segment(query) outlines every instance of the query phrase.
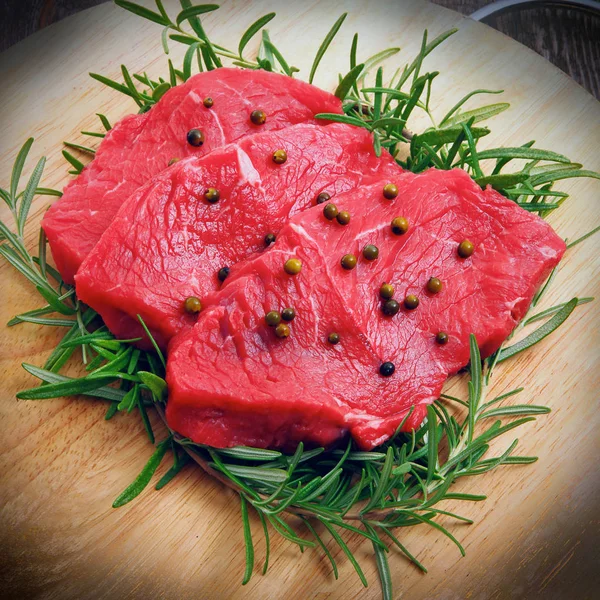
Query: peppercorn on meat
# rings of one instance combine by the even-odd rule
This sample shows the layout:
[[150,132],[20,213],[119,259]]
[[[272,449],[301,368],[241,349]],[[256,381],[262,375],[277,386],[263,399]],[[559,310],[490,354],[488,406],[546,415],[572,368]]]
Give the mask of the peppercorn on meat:
[[324,123],[313,118],[319,112],[341,113],[341,101],[333,95],[297,79],[263,70],[246,70],[231,68],[221,68],[198,74],[165,94],[148,113],[126,116],[107,132],[92,161],[65,189],[62,198],[52,206],[45,216],[42,225],[48,238],[55,262],[64,280],[71,284],[78,268],[111,222],[120,207],[137,188],[176,160],[191,156],[200,156],[249,134],[280,129],[302,122]]
[[[359,187],[382,177],[394,178],[403,172],[386,150],[379,159],[374,153],[371,135],[365,130],[342,124],[333,124],[323,127],[312,124],[300,124],[277,131],[249,136],[204,157],[184,159],[157,176],[128,199],[77,273],[76,286],[78,297],[99,312],[112,332],[125,339],[145,335],[135,316],[140,315],[163,348],[174,334],[195,322],[197,315],[185,309],[187,298],[196,298],[205,306],[204,296],[226,282],[232,266],[252,253],[267,248],[291,215],[317,204],[317,197],[325,191],[333,201],[339,193]],[[291,272],[302,270],[302,265],[291,259],[287,267]]]
[[[481,190],[464,171],[431,171],[421,174],[404,173],[393,180],[398,194],[391,194],[386,179],[331,199],[338,210],[351,215],[345,226],[327,217],[321,204],[292,218],[266,252],[234,266],[220,291],[204,296],[205,308],[192,329],[177,336],[170,344],[167,371],[169,393],[167,416],[170,427],[195,441],[219,447],[239,445],[289,448],[301,441],[328,445],[348,431],[362,449],[371,449],[390,437],[405,418],[403,429],[415,428],[426,414],[426,405],[439,397],[445,379],[469,362],[469,334],[474,333],[484,356],[496,350],[524,315],[535,292],[564,253],[565,244],[544,221],[490,189]],[[295,316],[281,336],[279,313],[293,305]],[[302,266],[296,273],[284,268],[292,258]]]

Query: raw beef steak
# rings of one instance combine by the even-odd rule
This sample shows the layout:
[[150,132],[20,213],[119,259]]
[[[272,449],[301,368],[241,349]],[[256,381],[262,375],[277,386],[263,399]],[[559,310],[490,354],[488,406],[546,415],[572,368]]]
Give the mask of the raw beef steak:
[[[167,167],[171,159],[202,155],[249,134],[280,129],[302,122],[314,121],[314,114],[321,112],[342,112],[339,98],[316,87],[290,77],[264,71],[221,68],[194,76],[185,83],[172,89],[147,113],[125,117],[108,132],[97,151],[94,160],[65,188],[63,197],[46,212],[42,225],[46,233],[58,269],[66,282],[72,283],[77,269],[108,226],[123,203],[139,186]],[[187,134],[192,128],[203,132],[204,140],[199,147],[188,143]],[[266,121],[262,124],[252,123],[251,113],[258,109],[265,113]],[[206,107],[203,101],[212,98],[212,106]]]
[[[205,157],[182,160],[156,177],[129,198],[81,267],[76,277],[77,296],[99,312],[112,332],[119,337],[137,337],[144,334],[135,316],[140,314],[162,347],[182,327],[195,323],[196,315],[185,313],[184,302],[190,296],[202,298],[220,286],[219,271],[264,248],[267,234],[276,234],[292,215],[314,205],[319,194],[326,191],[333,197],[341,192],[357,188],[375,179],[398,176],[402,171],[387,152],[377,159],[373,149],[372,138],[366,130],[341,124],[324,127],[311,124],[301,124],[275,132],[246,137]],[[280,165],[273,161],[274,151],[287,152],[287,160]],[[211,187],[218,191],[219,201],[212,203],[204,196]]]
[[[239,265],[220,291],[206,298],[206,307],[193,328],[172,340],[167,368],[168,395],[167,416],[170,427],[197,442],[217,446],[290,447],[302,440],[325,446],[349,431],[360,447],[369,450],[389,438],[414,405],[404,430],[416,427],[426,414],[426,405],[438,398],[446,378],[469,361],[469,335],[474,333],[484,356],[495,351],[524,315],[535,292],[564,253],[565,244],[545,222],[489,188],[483,192],[464,171],[431,171],[418,175],[405,173],[396,179],[399,195],[390,201],[381,194],[385,181],[336,197],[337,208],[348,211],[352,218],[347,226],[326,219],[320,206],[297,215],[282,229],[273,248]],[[297,316],[287,324],[291,333],[285,339],[286,328],[277,329],[266,324],[265,314],[293,307]],[[386,304],[384,314],[380,288],[384,282],[391,284],[399,306]],[[292,257],[302,261],[299,274],[289,275],[283,265]],[[350,253],[357,258],[355,269],[344,269],[340,259]],[[405,218],[393,229],[390,224],[397,217]],[[348,268],[353,260],[343,260]]]

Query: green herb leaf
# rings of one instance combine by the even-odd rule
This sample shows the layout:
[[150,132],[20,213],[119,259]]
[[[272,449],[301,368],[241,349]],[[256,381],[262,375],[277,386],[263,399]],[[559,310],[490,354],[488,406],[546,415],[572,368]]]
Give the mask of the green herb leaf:
[[20,321],[43,325],[61,327],[70,327],[74,325],[77,321],[66,319],[52,318],[48,318],[32,316],[22,314],[19,318]]
[[[155,438],[152,426],[140,393],[138,391],[136,394],[136,403],[147,435],[150,442],[153,444],[155,443]],[[137,390],[140,389],[135,386]]]
[[108,421],[113,418],[117,411],[117,404],[113,402],[109,404],[107,411],[104,418],[107,422]]
[[337,87],[335,92],[335,96],[342,100],[346,98],[351,89],[355,86],[357,79],[361,72],[364,66],[364,63],[355,66],[347,73]]
[[532,333],[520,341],[502,350],[497,361],[501,362],[531,347],[546,337],[560,326],[571,314],[577,305],[578,299],[573,298],[549,320]]
[[[76,314],[76,310],[60,301],[56,293],[54,290],[50,291],[46,287],[37,285],[36,288],[38,292],[48,303],[53,310],[64,315],[72,315]],[[70,325],[71,326],[73,321],[64,321]],[[26,315],[30,317],[34,315]],[[26,319],[20,319],[25,321]]]
[[446,120],[443,128],[451,127],[465,123],[473,119],[472,123],[477,123],[481,121],[486,120],[506,110],[511,106],[507,103],[496,103],[461,113],[460,113]]
[[246,479],[271,482],[272,483],[280,483],[287,480],[287,472],[281,469],[275,469],[259,467],[250,467],[234,465],[227,465],[227,470],[239,477]]
[[[132,94],[132,93],[128,87],[100,74],[93,73],[89,73],[90,77],[117,91],[133,98],[137,95]],[[101,119],[104,125],[104,120],[101,115],[98,115]]]
[[383,50],[375,54],[364,61],[364,66],[363,71],[359,79],[363,80],[370,71],[376,66],[388,58],[400,52],[400,47],[391,47]]
[[488,176],[480,176],[475,179],[477,184],[484,188],[488,185],[491,185],[494,189],[501,190],[516,184],[521,183],[530,177],[527,173],[520,172],[518,173],[501,174]]
[[318,119],[329,120],[333,122],[338,122],[365,128],[370,128],[367,124],[359,118],[346,115],[342,115],[334,113],[320,113],[315,115],[315,118]]
[[[524,327],[532,323],[545,318],[554,314],[563,308],[567,303],[561,303],[561,304],[551,307],[540,312],[526,319],[523,323]],[[577,306],[588,303],[593,301],[594,297],[578,298],[577,301]]]
[[511,405],[513,406],[500,407],[483,412],[480,416],[480,418],[488,418],[504,416],[515,416],[532,415],[547,414],[551,412],[550,407],[531,405]]
[[15,161],[11,174],[10,191],[10,196],[12,200],[12,206],[14,206],[16,201],[17,191],[18,186],[24,166],[26,160],[34,140],[31,136],[24,144],[20,150]]
[[254,565],[254,550],[249,519],[247,502],[243,494],[240,494],[241,504],[241,512],[245,545],[245,551],[246,565],[242,585],[246,585],[250,581]]
[[182,458],[179,458],[177,454],[177,450],[172,444],[174,455],[174,463],[173,465],[158,482],[155,487],[157,491],[161,489],[171,482],[182,469],[189,463],[191,459],[187,454],[184,454]]
[[162,364],[163,368],[166,368],[166,362],[164,357],[157,343],[140,315],[137,315],[138,320],[142,326],[147,336],[155,350]]
[[329,560],[331,564],[335,579],[337,580],[339,576],[337,565],[331,553],[325,544],[322,539],[316,531],[312,526],[308,519],[303,519],[304,523],[311,533]]
[[564,155],[542,149],[518,147],[503,147],[482,151],[478,153],[479,160],[494,158],[529,159],[530,160],[544,160],[562,163],[570,163],[570,160]]
[[[137,375],[142,382],[149,388],[157,402],[163,402],[166,400],[167,392],[167,384],[164,379],[148,371],[138,371]],[[129,357],[127,357],[127,362],[129,361]]]
[[192,64],[193,58],[200,45],[197,41],[189,46],[185,54],[183,64],[183,70],[184,80],[187,81],[191,75],[192,69]]
[[238,53],[241,58],[243,54],[243,51],[251,39],[267,24],[276,16],[276,13],[272,12],[259,18],[258,20],[251,24],[241,37],[238,47]]
[[66,150],[63,150],[62,153],[64,157],[74,168],[76,174],[80,174],[84,168],[84,164],[78,160]]
[[18,399],[29,400],[50,399],[81,394],[97,390],[114,381],[115,377],[95,376],[91,375],[85,378],[76,379],[42,386],[19,392],[15,395]]
[[37,195],[45,195],[49,196],[62,197],[63,193],[61,191],[43,187],[38,187],[35,191],[36,196]]
[[203,4],[205,5],[191,6],[183,10],[178,14],[176,18],[176,23],[178,27],[185,21],[190,21],[192,17],[196,17],[199,15],[208,13],[216,10],[220,7],[215,4]]
[[600,226],[598,226],[586,234],[575,240],[574,241],[567,244],[567,248],[571,248],[576,245],[587,239],[599,231],[600,231]]
[[226,456],[243,460],[262,461],[271,461],[276,460],[282,457],[282,453],[278,451],[254,448],[241,446],[236,447],[221,449],[218,450],[219,454]]
[[167,91],[171,88],[171,83],[165,82],[160,84],[153,90],[152,95],[152,99],[157,103]]
[[353,554],[340,536],[330,524],[324,519],[320,519],[321,522],[326,528],[348,558],[353,566],[359,577],[364,586],[368,588],[368,583],[365,576],[356,559]]
[[392,447],[390,446],[387,451],[386,456],[377,485],[369,502],[360,513],[364,514],[367,513],[374,508],[378,506],[383,499],[387,491],[389,481],[394,463],[394,456]]
[[600,174],[593,171],[585,170],[564,169],[537,175],[531,178],[531,186],[538,186],[547,183],[565,179],[582,177],[589,178],[600,179]]
[[93,149],[89,147],[69,142],[65,141],[62,143],[67,147],[78,150],[82,152],[94,155],[96,151]]
[[114,0],[116,5],[126,10],[143,18],[159,24],[165,26],[169,24],[169,21],[162,15],[127,0]]
[[[280,65],[284,71],[287,76],[293,76],[293,73],[299,70],[295,67],[289,65],[284,58],[281,53],[269,40],[265,39],[263,42],[266,49],[273,54],[275,58]],[[266,31],[262,32],[266,34]]]
[[467,94],[453,106],[443,118],[440,122],[440,127],[444,125],[458,110],[462,106],[472,97],[479,94],[498,94],[503,93],[503,90],[497,90],[477,89]]
[[309,77],[309,83],[313,83],[315,73],[324,55],[347,16],[347,13],[343,13],[334,24],[333,26],[326,36],[318,50],[312,65]]
[[437,423],[437,418],[434,410],[432,406],[427,406],[427,421],[428,435],[427,442],[428,450],[427,473],[427,484],[431,483],[437,470],[438,452]]
[[170,437],[159,444],[147,463],[133,483],[129,486],[117,497],[113,503],[113,508],[118,508],[128,503],[139,495],[146,487],[162,461],[170,443],[171,439]]
[[139,385],[134,385],[123,397],[121,401],[118,403],[117,408],[120,411],[125,411],[129,413],[137,406],[139,394]]
[[99,118],[106,131],[109,131],[112,127],[107,118],[104,114],[97,113],[96,114]]
[[17,222],[19,235],[23,236],[26,220],[28,216],[32,201],[43,172],[46,160],[43,156],[38,162],[31,175],[21,199],[19,209]]
[[378,544],[372,543],[375,555],[378,572],[382,589],[382,596],[383,600],[393,600],[393,593],[390,569],[386,551],[382,549]]

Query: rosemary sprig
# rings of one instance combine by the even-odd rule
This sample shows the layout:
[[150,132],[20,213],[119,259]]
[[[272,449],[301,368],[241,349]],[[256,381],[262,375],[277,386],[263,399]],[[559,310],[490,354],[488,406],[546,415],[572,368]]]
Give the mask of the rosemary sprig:
[[[435,519],[438,514],[469,522],[463,517],[439,507],[446,500],[479,501],[485,497],[453,493],[450,486],[459,479],[479,475],[502,465],[528,464],[536,459],[515,455],[516,439],[502,454],[489,458],[487,454],[492,440],[546,412],[549,408],[524,404],[499,405],[521,389],[517,389],[485,403],[492,370],[497,363],[515,355],[541,340],[563,322],[579,301],[575,300],[534,315],[525,324],[550,317],[540,328],[520,342],[500,351],[485,361],[483,370],[475,338],[471,342],[471,377],[468,401],[444,396],[429,408],[426,423],[416,433],[396,435],[375,452],[357,452],[349,442],[344,451],[320,449],[305,451],[301,444],[293,457],[277,451],[249,448],[216,449],[196,444],[171,432],[159,445],[138,477],[115,501],[114,506],[120,506],[138,496],[147,486],[167,453],[173,454],[173,465],[157,484],[159,489],[175,478],[188,458],[241,494],[248,563],[243,581],[247,582],[253,573],[254,547],[249,532],[249,510],[258,514],[267,536],[270,528],[298,546],[320,548],[332,563],[335,573],[337,567],[327,544],[316,532],[314,521],[320,522],[355,567],[361,581],[366,582],[356,556],[340,535],[344,530],[356,533],[372,543],[385,596],[391,595],[386,548],[389,539],[419,568],[425,568],[391,532],[396,528],[425,524],[447,536],[464,552],[458,540]],[[90,333],[88,327],[95,315],[90,310],[81,317],[83,328],[73,322],[46,369],[24,365],[29,372],[43,381],[44,385],[19,393],[20,399],[39,399],[84,394],[110,403],[106,418],[111,418],[120,411],[138,410],[150,441],[155,441],[147,411],[154,408],[164,421],[161,405],[165,398],[164,364],[157,353],[143,352],[130,345],[137,340],[116,340],[103,325]],[[73,379],[56,373],[76,348],[88,346],[91,359],[85,376]],[[300,516],[303,529],[295,529],[285,513]],[[467,408],[459,417],[452,405]],[[25,262],[37,263],[28,254]],[[506,423],[499,419],[515,419]]]
[[[242,583],[250,580],[254,564],[254,546],[249,527],[251,512],[259,516],[268,545],[263,571],[268,570],[270,530],[303,548],[314,547],[326,554],[337,579],[338,569],[328,544],[336,543],[351,562],[364,585],[366,580],[356,557],[341,535],[345,530],[357,533],[372,544],[385,599],[392,596],[387,550],[392,543],[420,570],[427,570],[395,535],[395,528],[425,524],[447,536],[465,553],[458,540],[435,519],[441,515],[467,522],[471,521],[439,507],[447,500],[484,501],[486,496],[452,492],[452,484],[461,478],[476,476],[503,465],[524,465],[535,461],[535,457],[515,456],[516,439],[501,454],[487,457],[491,441],[549,411],[547,407],[522,404],[504,405],[506,400],[523,391],[521,387],[486,401],[490,388],[490,377],[497,364],[528,349],[560,326],[576,307],[592,299],[576,298],[523,319],[520,329],[542,320],[543,324],[522,340],[498,351],[482,363],[475,339],[471,340],[470,382],[467,400],[444,395],[429,408],[425,424],[412,434],[398,433],[374,452],[359,452],[349,442],[345,449],[299,449],[291,456],[277,451],[252,448],[217,449],[198,445],[169,431],[135,481],[114,502],[119,507],[142,493],[167,454],[173,455],[173,464],[156,485],[159,490],[172,480],[190,460],[240,494],[247,564]],[[354,36],[350,53],[350,71],[340,79],[336,93],[343,101],[345,115],[319,115],[324,119],[343,121],[373,131],[376,152],[388,149],[403,167],[418,173],[430,167],[466,169],[481,186],[491,185],[526,209],[544,216],[561,205],[569,195],[550,189],[554,182],[569,177],[598,177],[562,155],[534,148],[532,141],[517,147],[477,150],[478,141],[491,132],[487,127],[474,126],[509,108],[504,102],[462,111],[464,105],[474,96],[501,92],[477,89],[463,97],[436,123],[429,105],[436,72],[422,72],[426,57],[456,30],[450,30],[429,42],[425,32],[419,54],[385,82],[384,71],[378,68],[373,86],[364,84],[369,72],[400,49],[387,48],[361,62],[358,58],[358,35]],[[29,254],[22,237],[34,194],[61,195],[57,191],[39,187],[45,159],[40,159],[22,193],[17,191],[24,164],[33,140],[28,140],[16,159],[9,190],[0,189],[0,195],[15,220],[14,229],[0,221],[0,253],[35,286],[47,305],[12,318],[8,325],[30,322],[69,328],[42,368],[26,364],[22,366],[43,384],[19,394],[21,399],[39,399],[80,394],[109,402],[106,419],[137,409],[150,442],[155,443],[148,411],[155,409],[164,422],[163,404],[167,394],[162,354],[133,348],[135,340],[116,340],[91,309],[83,310],[72,289],[46,261],[46,239],[41,233],[38,257]],[[134,100],[142,112],[150,109],[170,87],[191,77],[194,58],[200,71],[220,67],[222,58],[245,68],[277,70],[291,76],[298,71],[277,51],[264,27],[275,17],[272,12],[250,25],[234,52],[210,40],[199,17],[218,9],[216,5],[193,6],[189,0],[181,0],[182,9],[173,21],[158,0],[155,11],[124,0],[115,0],[118,5],[163,27],[162,39],[166,54],[169,40],[188,45],[181,71],[169,61],[169,80],[154,80],[121,67],[124,84],[97,74],[91,76]],[[86,375],[72,380],[59,372],[80,347]],[[311,80],[344,19],[342,14],[318,49],[310,74]],[[417,110],[425,113],[433,125],[413,134],[410,124]],[[248,43],[261,32],[260,50],[254,61],[247,56]],[[67,151],[63,152],[77,174],[84,164]],[[520,169],[504,173],[504,167],[516,160],[526,161]],[[71,149],[93,155],[93,148],[67,143]],[[97,114],[105,132],[112,128],[105,115]],[[320,523],[332,541],[323,540],[314,524]],[[572,247],[596,232],[598,228],[568,245]],[[549,286],[551,279],[536,296],[535,305]],[[92,137],[104,137],[104,132],[81,132]],[[286,515],[295,515],[301,520],[289,520]]]

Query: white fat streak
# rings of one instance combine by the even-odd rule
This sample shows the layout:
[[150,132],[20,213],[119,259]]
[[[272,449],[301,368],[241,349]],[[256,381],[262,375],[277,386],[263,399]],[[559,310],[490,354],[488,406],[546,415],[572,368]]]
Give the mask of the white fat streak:
[[184,224],[182,231],[184,246],[185,251],[187,252],[189,248],[189,239],[190,237],[188,229],[187,224]]
[[[222,140],[221,140],[224,145],[227,141],[225,137],[224,131],[217,113],[218,112],[213,109],[206,112],[213,118],[213,119],[220,131]],[[193,89],[190,93],[191,98],[193,99],[195,103],[199,104],[203,103],[203,100]]]
[[262,181],[260,175],[254,166],[249,156],[240,146],[236,146],[240,177],[238,182],[242,185],[247,183],[260,189]]

